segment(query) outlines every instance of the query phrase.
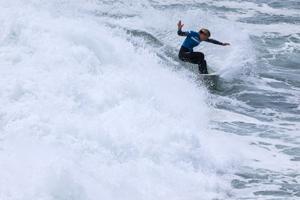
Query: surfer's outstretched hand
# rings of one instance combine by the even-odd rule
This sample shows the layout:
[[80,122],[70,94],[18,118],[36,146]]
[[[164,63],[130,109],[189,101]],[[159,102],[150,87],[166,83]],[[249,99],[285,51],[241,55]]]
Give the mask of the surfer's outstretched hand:
[[184,24],[182,24],[181,20],[180,20],[177,25],[179,30],[181,30],[183,28]]
[[225,46],[229,46],[231,44],[229,43],[224,43],[221,45]]

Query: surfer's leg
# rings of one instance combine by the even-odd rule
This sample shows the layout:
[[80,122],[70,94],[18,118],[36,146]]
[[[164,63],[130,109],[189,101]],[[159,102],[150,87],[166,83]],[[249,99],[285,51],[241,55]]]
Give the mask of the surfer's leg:
[[199,72],[202,74],[208,74],[207,65],[206,60],[203,60],[201,64],[198,64],[199,68]]
[[185,62],[189,62],[194,64],[198,64],[200,74],[208,74],[207,70],[207,66],[206,62],[204,58],[205,57],[203,53],[201,52],[187,52],[182,49],[181,49],[179,53],[179,59]]
[[189,54],[188,50],[182,47],[179,52],[179,55],[178,56],[180,60],[186,62],[190,62],[189,59],[188,54]]
[[201,56],[202,55],[198,52],[180,52],[179,57],[182,61],[191,63],[195,64],[199,64],[202,63]]
[[191,63],[198,64],[199,70],[200,73],[203,74],[208,74],[207,67],[207,65],[204,54],[201,52],[193,52],[188,55],[190,56],[188,56]]
[[183,47],[182,46],[179,52],[179,59],[185,62],[193,63],[194,64],[198,64],[201,58],[200,57],[199,52],[191,52],[187,49]]

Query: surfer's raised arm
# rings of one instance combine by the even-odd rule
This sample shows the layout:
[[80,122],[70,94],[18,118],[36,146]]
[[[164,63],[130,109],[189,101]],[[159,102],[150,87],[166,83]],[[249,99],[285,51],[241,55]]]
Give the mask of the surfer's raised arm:
[[177,34],[180,36],[187,36],[188,34],[188,32],[183,32],[182,29],[184,25],[184,24],[181,23],[181,20],[180,20],[177,25],[178,29]]

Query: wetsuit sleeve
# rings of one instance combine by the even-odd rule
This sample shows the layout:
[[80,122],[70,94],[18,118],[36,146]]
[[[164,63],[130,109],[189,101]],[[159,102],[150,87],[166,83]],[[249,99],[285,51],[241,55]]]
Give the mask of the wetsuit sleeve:
[[179,36],[188,36],[189,32],[185,32],[180,29],[179,29],[177,33]]
[[219,41],[213,39],[209,39],[205,42],[207,42],[219,45],[223,45],[223,43]]

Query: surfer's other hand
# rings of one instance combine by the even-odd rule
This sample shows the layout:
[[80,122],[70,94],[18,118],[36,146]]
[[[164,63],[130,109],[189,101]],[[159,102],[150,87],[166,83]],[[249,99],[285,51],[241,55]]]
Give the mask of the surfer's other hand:
[[225,46],[229,46],[231,44],[229,43],[224,43],[221,45]]
[[180,20],[177,25],[179,30],[181,30],[183,28],[184,24],[181,23],[181,20]]

